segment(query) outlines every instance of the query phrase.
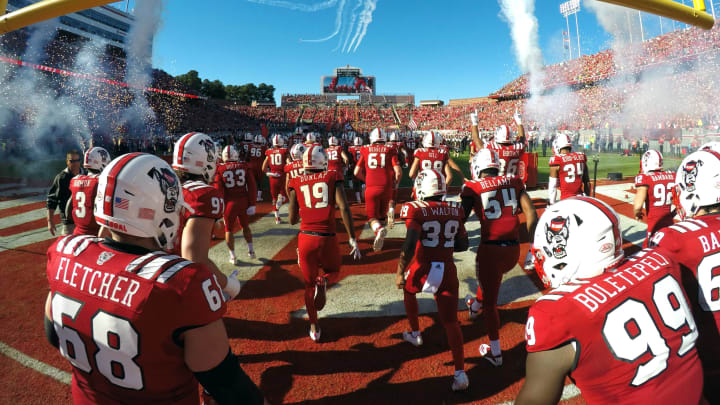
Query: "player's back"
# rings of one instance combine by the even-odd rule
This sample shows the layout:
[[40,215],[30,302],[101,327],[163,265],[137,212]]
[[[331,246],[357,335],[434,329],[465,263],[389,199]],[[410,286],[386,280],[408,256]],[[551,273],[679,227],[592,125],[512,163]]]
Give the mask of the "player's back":
[[492,241],[516,241],[520,238],[518,229],[519,221],[518,217],[520,210],[520,197],[524,189],[522,179],[499,176],[479,179],[465,182],[460,197],[471,197],[474,201],[474,209],[481,223],[481,237],[483,242]]
[[671,213],[672,199],[672,190],[674,185],[675,173],[668,171],[653,171],[646,174],[640,174],[635,177],[635,187],[646,186],[648,187],[645,207],[648,219],[648,223],[656,221],[665,217],[669,217],[669,222],[664,225],[669,225],[672,221]]
[[720,274],[718,270],[720,266],[720,214],[701,216],[683,221],[662,229],[653,236],[650,242],[650,246],[658,246],[671,252],[674,258],[681,266],[683,273],[683,285],[692,305],[694,314],[700,331],[700,336],[697,346],[707,374],[720,377],[720,311]]
[[247,160],[248,162],[248,166],[254,169],[260,169],[265,156],[265,151],[266,147],[263,145],[252,143],[249,148],[249,152]]
[[[74,235],[97,235],[100,227],[95,220],[94,215],[94,201],[97,191],[99,178],[95,175],[84,175],[80,174],[72,178],[70,184],[70,189],[72,197],[72,216],[75,226]],[[125,204],[121,201],[120,204]]]
[[680,268],[667,252],[658,250],[643,250],[623,263],[615,270],[585,280],[564,284],[538,299],[530,309],[526,330],[527,352],[551,350],[568,343],[573,344],[576,354],[576,366],[570,374],[588,404],[698,404],[702,387],[702,372],[695,345],[698,333],[686,296],[681,287]]
[[362,158],[365,162],[364,166],[366,172],[365,177],[365,182],[367,187],[390,187],[393,182],[393,166],[397,164],[397,155],[393,153],[392,149],[386,145],[382,144],[367,145],[362,147],[361,152]]
[[286,174],[289,174],[291,180],[292,179],[298,177],[303,174],[303,163],[300,159],[300,161],[294,161],[286,164],[284,170]]
[[66,236],[58,239],[48,250],[47,276],[52,294],[52,315],[60,341],[61,352],[73,365],[73,397],[76,404],[98,403],[103,404],[198,404],[198,384],[193,374],[186,366],[179,334],[190,328],[204,325],[221,318],[225,310],[220,288],[210,272],[206,268],[176,256],[88,236]]
[[340,171],[344,168],[344,163],[342,157],[342,146],[331,146],[325,149],[327,154],[328,160],[328,170],[336,170]]
[[317,172],[309,172],[291,179],[288,188],[295,190],[301,221],[301,231],[317,232],[323,234],[334,234],[336,229],[335,224],[335,194],[336,184],[343,181],[342,173],[332,170]]
[[460,230],[464,230],[463,222],[464,213],[460,204],[455,202],[427,201],[413,201],[403,204],[401,211],[401,218],[405,220],[407,224],[412,222],[419,234],[418,240],[415,251],[415,260],[421,265],[428,265],[434,261],[453,262],[453,257],[455,238]]
[[243,162],[227,162],[217,167],[216,176],[220,182],[215,182],[221,186],[219,189],[225,201],[235,200],[236,199],[247,198],[249,189],[247,184],[249,180],[249,167],[247,163]]
[[360,160],[361,154],[361,150],[363,146],[351,145],[348,149],[352,159],[353,159],[353,163],[355,163]]
[[273,148],[267,150],[266,153],[269,162],[268,165],[271,173],[278,174],[283,174],[286,161],[288,154],[288,150],[285,148]]
[[559,180],[560,198],[562,200],[577,195],[583,194],[583,181],[584,175],[587,169],[586,162],[586,155],[582,152],[570,152],[572,153],[554,155],[550,160],[549,166],[559,166],[559,171],[558,176]]
[[415,150],[414,155],[419,161],[420,166],[419,170],[432,169],[436,170],[443,174],[444,167],[448,160],[449,156],[447,150],[439,148],[421,148]]
[[488,148],[497,152],[500,162],[499,175],[502,176],[515,177],[520,175],[519,167],[524,151],[524,145],[520,143],[498,143],[493,141],[487,144]]

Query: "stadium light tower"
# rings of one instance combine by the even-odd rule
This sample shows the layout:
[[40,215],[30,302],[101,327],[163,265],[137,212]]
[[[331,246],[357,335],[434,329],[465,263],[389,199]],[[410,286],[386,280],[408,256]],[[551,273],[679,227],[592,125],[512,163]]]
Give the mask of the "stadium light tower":
[[[581,52],[577,14],[580,10],[580,0],[570,0],[560,4],[560,11],[562,15],[566,18],[566,24],[568,31],[568,38],[570,35],[568,15],[575,15],[576,31],[578,58],[581,56]],[[570,47],[571,60],[572,58],[572,51]]]

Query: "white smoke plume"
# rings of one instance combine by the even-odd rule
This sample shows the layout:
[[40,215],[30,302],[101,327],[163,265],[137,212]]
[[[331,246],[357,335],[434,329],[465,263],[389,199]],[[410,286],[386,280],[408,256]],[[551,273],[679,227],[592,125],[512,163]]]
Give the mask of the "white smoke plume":
[[529,79],[530,91],[533,96],[539,94],[542,88],[544,79],[543,68],[543,59],[542,52],[539,45],[538,32],[538,21],[534,14],[535,5],[533,0],[499,0],[502,14],[505,18],[510,28],[513,45],[517,61],[523,73],[529,73],[530,81]]

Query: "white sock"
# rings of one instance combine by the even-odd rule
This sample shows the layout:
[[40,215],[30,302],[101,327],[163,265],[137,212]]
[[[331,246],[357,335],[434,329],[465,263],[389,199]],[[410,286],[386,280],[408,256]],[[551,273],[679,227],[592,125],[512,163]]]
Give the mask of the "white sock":
[[381,224],[377,221],[372,223],[371,228],[374,232],[377,232],[378,229],[381,228]]
[[274,213],[276,218],[279,218],[279,211],[275,210]]
[[390,216],[394,215],[394,208],[392,207],[390,207],[388,211],[388,216]]
[[253,247],[253,243],[251,242],[246,244],[248,245],[248,251],[254,251]]
[[491,348],[491,352],[493,356],[497,356],[501,355],[501,351],[500,344],[499,340],[491,340],[490,343]]
[[360,201],[360,192],[355,192],[356,200],[359,201]]
[[230,258],[234,258],[235,256],[234,251],[230,250],[229,249],[229,254]]
[[260,199],[262,195],[262,193],[263,192],[259,191],[257,193],[257,198]]

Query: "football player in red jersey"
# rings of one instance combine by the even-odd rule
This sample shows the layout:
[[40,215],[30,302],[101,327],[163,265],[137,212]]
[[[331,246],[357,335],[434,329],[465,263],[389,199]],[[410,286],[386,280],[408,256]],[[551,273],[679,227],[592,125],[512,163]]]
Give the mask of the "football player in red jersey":
[[[343,222],[349,238],[350,254],[356,260],[362,258],[357,245],[351,212],[345,198],[342,173],[332,170],[327,170],[327,156],[321,145],[311,145],[304,151],[302,159],[305,174],[290,179],[288,186],[290,223],[294,225],[302,217],[298,242],[298,256],[305,286],[304,298],[310,324],[309,336],[313,341],[319,342],[321,331],[318,325],[317,312],[324,307],[326,300],[326,291],[328,283],[335,283],[338,279],[341,263],[338,244],[335,232],[335,204],[339,207]],[[323,277],[318,274],[321,266],[325,274]]]
[[537,214],[530,198],[525,191],[523,181],[517,177],[499,176],[500,161],[496,151],[486,148],[481,150],[473,157],[471,169],[474,180],[465,182],[462,189],[461,198],[466,219],[473,209],[480,220],[481,228],[481,242],[478,248],[476,258],[476,273],[479,284],[475,299],[469,293],[465,298],[470,318],[475,318],[482,307],[490,342],[490,353],[486,344],[480,345],[480,351],[484,358],[497,367],[502,366],[502,357],[499,336],[500,322],[497,304],[503,274],[511,270],[517,263],[520,254],[519,237],[519,213],[524,212],[531,246],[537,218]]
[[674,186],[675,173],[668,171],[663,171],[662,155],[654,150],[649,150],[641,157],[641,173],[635,177],[636,194],[633,203],[634,214],[637,220],[643,220],[643,206],[647,217],[647,235],[642,247],[647,247],[649,241],[654,233],[661,229],[674,223],[673,218],[674,214],[671,210],[672,202],[672,190]]
[[98,194],[94,210],[96,220],[109,230],[110,238],[102,239],[87,235],[72,235],[60,238],[48,249],[47,276],[50,288],[45,307],[45,330],[48,339],[72,365],[72,395],[74,404],[199,404],[197,381],[220,403],[263,404],[262,393],[238,365],[238,359],[230,350],[222,317],[227,310],[215,275],[204,266],[164,252],[172,250],[180,222],[179,211],[184,204],[179,180],[168,164],[159,158],[148,154],[132,153],[115,158],[99,177]]
[[438,317],[446,332],[449,345],[451,349],[455,372],[452,387],[454,391],[468,389],[469,381],[464,369],[464,359],[463,338],[457,316],[458,287],[457,270],[453,261],[453,251],[466,251],[468,247],[468,236],[464,226],[464,215],[460,204],[441,201],[446,193],[446,183],[441,173],[431,169],[421,171],[415,181],[414,194],[417,200],[403,205],[401,211],[401,218],[405,220],[407,231],[397,268],[396,287],[404,290],[404,303],[411,331],[403,333],[403,339],[418,347],[423,343],[420,331],[416,293],[427,292],[434,294],[438,309]]
[[366,211],[370,226],[376,235],[373,244],[373,250],[377,252],[382,249],[387,230],[380,222],[387,218],[391,226],[394,219],[394,202],[391,197],[394,184],[399,184],[402,175],[402,171],[395,153],[385,144],[386,138],[385,132],[376,127],[370,134],[370,144],[361,148],[360,157],[355,166],[354,175],[364,180],[366,185],[365,193]]
[[266,144],[266,140],[264,136],[260,134],[255,136],[253,144],[249,148],[249,153],[246,161],[250,170],[255,178],[255,182],[257,187],[257,201],[262,201],[262,191],[260,186],[263,176],[262,166],[265,158]]
[[[496,129],[493,141],[485,143],[479,136],[477,111],[470,114],[471,120],[471,131],[473,140],[480,149],[486,147],[496,151],[500,159],[500,176],[516,177],[521,175],[519,168],[525,149],[525,145],[521,143],[515,142],[515,137],[508,126],[502,125]],[[517,128],[517,137],[522,138],[526,137],[520,114],[516,111],[513,117]]]
[[707,399],[711,404],[720,403],[720,361],[720,281],[720,190],[718,186],[718,175],[720,171],[720,153],[709,147],[691,154],[684,159],[677,170],[673,192],[674,204],[682,221],[657,231],[648,243],[652,246],[658,246],[671,252],[672,257],[680,264],[683,271],[683,284],[688,295],[700,334],[697,346],[699,355],[703,365],[705,380],[704,392]]
[[283,137],[279,134],[272,135],[272,148],[265,152],[266,157],[262,166],[262,171],[268,176],[275,220],[276,225],[280,223],[279,210],[282,205],[287,199],[284,168],[288,158],[288,150],[284,146],[285,142]]
[[360,159],[361,155],[361,150],[363,146],[363,140],[361,136],[355,136],[353,139],[353,145],[348,148],[349,153],[353,163],[353,170],[351,173],[353,177],[351,181],[351,186],[355,194],[355,201],[359,203],[362,202],[362,197],[361,195],[364,188],[364,181],[357,177],[354,173],[354,167],[357,167],[357,163]]
[[422,142],[422,148],[416,149],[414,155],[414,159],[408,175],[414,179],[419,171],[432,168],[444,174],[448,184],[452,182],[452,170],[456,171],[462,175],[462,171],[459,167],[449,155],[447,148],[441,148],[442,137],[438,132],[430,131],[424,135]]
[[298,177],[303,174],[303,164],[302,160],[303,154],[306,150],[306,146],[301,143],[293,145],[290,151],[290,156],[292,160],[287,163],[284,168],[286,179],[285,185],[286,189],[286,194],[289,195],[288,185],[289,185],[291,179]]
[[248,159],[250,154],[250,149],[254,142],[254,137],[252,133],[245,133],[243,139],[240,143],[240,148],[238,151],[242,156],[243,154],[243,159]]
[[388,139],[387,145],[393,148],[396,152],[398,156],[399,163],[406,168],[408,167],[409,155],[404,143],[400,139],[399,135],[395,130],[389,134]]
[[553,147],[555,153],[548,163],[550,168],[548,188],[548,203],[551,205],[556,202],[556,190],[560,188],[560,200],[564,199],[577,195],[590,195],[590,186],[587,165],[587,160],[586,155],[582,152],[572,152],[572,144],[569,138],[566,134],[558,134],[555,139]]
[[343,149],[340,145],[340,140],[336,137],[332,136],[328,138],[328,147],[326,151],[328,158],[328,170],[334,170],[340,173],[345,174],[346,168],[350,161],[348,154]]
[[68,208],[75,224],[74,235],[88,235],[99,236],[100,227],[95,220],[93,213],[94,200],[97,192],[98,181],[98,177],[101,172],[111,161],[110,156],[106,149],[99,147],[93,147],[85,151],[83,167],[89,171],[87,175],[81,174],[77,175],[71,179],[70,184],[71,197],[68,201]]
[[249,224],[249,216],[254,215],[256,202],[255,197],[256,185],[252,170],[247,163],[240,160],[239,154],[232,145],[225,147],[222,152],[223,163],[217,169],[215,176],[215,187],[219,192],[225,203],[223,215],[225,226],[225,239],[229,253],[229,260],[230,264],[236,264],[236,257],[234,252],[235,242],[234,244],[233,226],[238,220],[242,228],[243,235],[248,247],[248,257],[254,260],[255,256],[253,244],[253,236]]
[[181,214],[181,222],[178,236],[179,240],[174,252],[187,259],[204,265],[214,273],[224,291],[231,299],[239,294],[240,284],[235,275],[227,276],[223,274],[209,257],[211,238],[216,220],[223,218],[225,202],[220,192],[208,184],[213,180],[216,169],[216,160],[213,143],[209,136],[203,133],[192,132],[181,136],[174,145],[172,167],[176,172],[182,183],[183,198],[189,209],[184,210]]
[[526,378],[515,404],[556,404],[560,399],[567,375],[571,377],[587,404],[699,404],[702,396],[702,368],[695,345],[698,331],[687,297],[681,286],[681,269],[668,251],[661,249],[645,249],[623,261],[622,239],[618,215],[606,204],[590,197],[576,196],[559,202],[547,208],[539,221],[535,234],[533,251],[536,257],[536,270],[546,286],[555,288],[535,301],[529,311],[525,336],[527,345]]

